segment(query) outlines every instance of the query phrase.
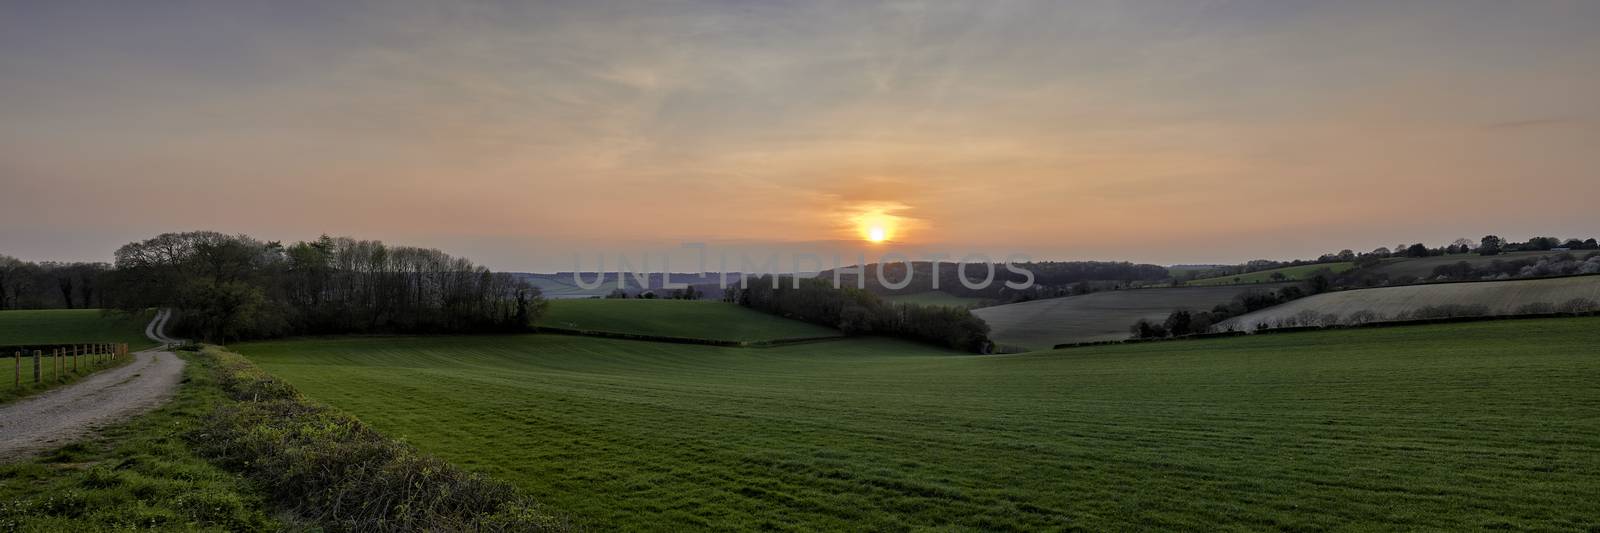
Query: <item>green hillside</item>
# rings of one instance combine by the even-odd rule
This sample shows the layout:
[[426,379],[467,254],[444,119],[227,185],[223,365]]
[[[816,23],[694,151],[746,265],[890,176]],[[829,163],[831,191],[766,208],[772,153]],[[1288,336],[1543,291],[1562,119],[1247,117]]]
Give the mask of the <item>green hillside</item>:
[[1248,529],[1461,530],[1484,528],[1582,530],[1600,516],[1600,469],[1600,357],[1600,318],[1575,318],[1337,331],[1096,347],[1007,356],[968,356],[891,340],[869,338],[764,349],[739,349],[547,335],[485,337],[320,339],[246,344],[235,347],[312,397],[354,413],[381,430],[466,466],[513,482],[555,509],[585,517],[600,529],[645,530],[1064,530],[1202,530],[1223,522]]
[[155,312],[147,312],[131,317],[119,314],[108,315],[97,309],[78,309],[72,310],[55,309],[51,310],[14,310],[0,311],[0,346],[38,344],[112,342],[128,343],[131,350],[146,348],[157,344],[145,337],[144,330]]
[[548,312],[536,323],[541,326],[618,333],[731,341],[753,341],[840,336],[840,332],[834,329],[766,314],[729,303],[708,301],[625,299],[551,300]]

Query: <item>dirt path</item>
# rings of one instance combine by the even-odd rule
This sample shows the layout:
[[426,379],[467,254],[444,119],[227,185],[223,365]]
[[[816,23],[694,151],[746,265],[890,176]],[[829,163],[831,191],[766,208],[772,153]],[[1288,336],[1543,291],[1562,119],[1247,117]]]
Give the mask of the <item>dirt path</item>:
[[[133,353],[134,361],[124,366],[99,372],[75,384],[50,391],[0,407],[0,461],[7,461],[67,444],[83,437],[102,427],[122,422],[156,407],[170,399],[181,379],[184,361],[170,352],[153,350]],[[146,334],[153,340],[164,343],[176,342],[162,333],[170,314],[163,309],[147,327]]]

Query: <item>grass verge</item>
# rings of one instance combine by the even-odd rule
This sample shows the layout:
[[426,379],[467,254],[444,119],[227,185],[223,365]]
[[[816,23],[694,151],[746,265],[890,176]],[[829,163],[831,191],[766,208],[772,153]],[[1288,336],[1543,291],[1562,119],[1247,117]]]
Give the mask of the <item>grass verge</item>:
[[188,356],[184,383],[171,403],[144,416],[103,431],[97,438],[64,447],[31,459],[0,465],[0,531],[87,531],[137,529],[156,529],[178,531],[254,531],[279,529],[280,524],[263,512],[263,501],[240,477],[218,468],[199,456],[186,436],[198,426],[201,420],[225,399],[213,376],[214,365],[208,358]]
[[510,485],[467,472],[405,444],[385,438],[355,418],[323,406],[306,402],[290,385],[263,372],[241,356],[209,346],[204,351],[219,364],[222,388],[234,401],[214,411],[190,437],[202,455],[210,457],[229,470],[238,471],[265,489],[270,500],[302,517],[334,530],[467,531],[540,531],[568,529],[564,521],[545,513]]
[[[180,353],[188,362],[184,382],[171,404],[106,431],[97,438],[63,447],[38,457],[0,465],[0,531],[82,531],[144,529],[180,531],[271,531],[284,529],[342,531],[540,531],[568,529],[567,523],[543,511],[510,485],[467,472],[405,444],[390,440],[349,415],[304,400],[291,386],[264,373],[243,358],[217,347],[206,347],[200,352]],[[269,516],[268,508],[283,511]]]

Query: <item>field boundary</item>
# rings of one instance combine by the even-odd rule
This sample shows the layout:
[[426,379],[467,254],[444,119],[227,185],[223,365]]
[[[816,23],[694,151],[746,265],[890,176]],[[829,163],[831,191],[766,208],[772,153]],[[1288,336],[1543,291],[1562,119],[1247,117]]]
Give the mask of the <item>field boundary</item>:
[[757,347],[768,347],[837,340],[847,338],[843,335],[837,335],[746,341],[723,340],[607,331],[543,326],[537,326],[536,332],[567,335],[681,344],[691,344],[724,347],[750,348]]
[[1267,334],[1280,334],[1330,330],[1380,328],[1443,324],[1533,319],[1572,318],[1600,316],[1600,312],[1580,312],[1578,313],[1536,313],[1509,315],[1491,315],[1381,321],[1358,324],[1344,324],[1300,326],[1269,328],[1253,331],[1228,331],[1186,335],[1173,337],[1059,344],[1051,349],[1062,349],[1109,345],[1191,340]]

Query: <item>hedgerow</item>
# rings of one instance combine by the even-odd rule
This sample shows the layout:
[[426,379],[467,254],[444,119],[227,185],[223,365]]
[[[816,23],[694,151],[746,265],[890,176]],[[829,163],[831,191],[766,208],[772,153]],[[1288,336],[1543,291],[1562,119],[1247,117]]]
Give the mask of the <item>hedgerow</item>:
[[264,489],[266,497],[301,518],[335,531],[558,531],[572,529],[566,521],[548,513],[511,486],[465,470],[378,433],[354,417],[306,400],[291,386],[257,368],[243,357],[216,347],[206,347],[204,354],[217,360],[223,391],[235,400],[218,408],[188,435],[198,452],[226,469],[240,472]]

